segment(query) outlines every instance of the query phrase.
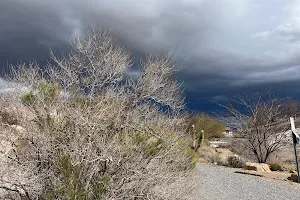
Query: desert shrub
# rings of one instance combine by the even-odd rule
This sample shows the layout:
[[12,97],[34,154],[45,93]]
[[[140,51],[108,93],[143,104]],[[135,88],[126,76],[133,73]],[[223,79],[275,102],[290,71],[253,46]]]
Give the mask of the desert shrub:
[[221,161],[220,155],[219,154],[214,148],[207,146],[203,146],[198,149],[198,155],[200,159],[200,160],[212,163],[220,163]]
[[283,171],[283,168],[280,163],[269,163],[270,169],[272,171]]
[[291,165],[287,163],[282,160],[282,157],[280,157],[277,155],[272,157],[271,157],[267,164],[269,165],[271,171],[290,171],[290,169],[293,169],[294,171],[293,165]]
[[235,138],[230,141],[230,150],[236,154],[248,159],[249,160],[256,161],[256,158],[252,151],[250,145],[249,147],[249,143],[245,139],[241,138]]
[[240,168],[244,167],[245,163],[245,162],[241,157],[237,156],[230,156],[227,158],[228,166],[231,167],[236,168]]
[[274,171],[284,171],[288,172],[293,171],[296,169],[295,158],[293,152],[292,144],[291,146],[284,149],[283,149],[272,156],[270,158],[268,162],[269,165],[271,170],[273,171],[271,168],[273,167]]
[[90,187],[85,187],[86,182],[88,179],[89,174],[86,174],[88,166],[84,166],[80,164],[78,165],[73,165],[70,155],[61,155],[56,161],[54,165],[57,175],[60,181],[53,186],[52,191],[47,191],[42,196],[47,200],[62,199],[60,198],[73,199],[85,200],[92,199],[103,199],[108,189],[109,183],[109,179],[106,175],[99,173],[92,177]]
[[26,106],[29,106],[33,104],[34,102],[34,94],[33,96],[32,92],[30,92],[23,94],[21,97],[21,103]]
[[219,153],[216,153],[216,155],[215,153],[211,159],[211,162],[218,165],[223,165],[223,162],[221,158]]
[[[203,129],[204,135],[204,137],[208,139],[215,138],[223,138],[224,136],[223,132],[225,131],[225,126],[220,122],[216,120],[207,114],[201,113],[194,116],[189,119],[188,124],[188,130],[191,134],[195,131],[196,133],[200,134]],[[194,129],[193,127],[194,124]]]
[[[107,32],[91,30],[86,36],[76,39],[73,43],[74,50],[66,57],[58,58],[52,55],[55,65],[48,68],[38,67],[34,65],[22,66],[14,74],[15,81],[27,86],[32,91],[21,98],[21,102],[34,116],[34,120],[23,119],[19,122],[25,130],[19,135],[27,141],[28,149],[26,153],[27,162],[15,162],[11,169],[10,183],[23,183],[17,191],[26,191],[28,198],[35,199],[45,198],[53,199],[182,199],[189,190],[181,189],[179,192],[168,190],[179,181],[189,178],[194,169],[197,158],[196,153],[189,148],[185,133],[186,127],[185,108],[181,90],[173,75],[178,69],[174,64],[171,56],[148,56],[142,65],[140,75],[137,79],[132,80],[125,76],[131,61],[129,53],[122,47],[114,45],[111,35]],[[192,182],[188,182],[187,187],[192,187]],[[20,172],[25,175],[19,177]]]
[[249,96],[240,96],[223,106],[228,112],[223,116],[223,120],[231,120],[227,122],[238,126],[238,130],[243,138],[245,139],[245,146],[255,157],[257,162],[262,163],[269,161],[270,157],[285,147],[290,142],[291,138],[286,135],[288,134],[281,134],[290,129],[287,122],[290,116],[293,116],[297,113],[291,112],[294,109],[286,109],[291,106],[284,106],[286,98],[280,98],[268,93]]
[[87,105],[91,105],[89,104],[93,103],[91,100],[85,97],[78,97],[73,99],[69,102],[70,106],[71,106],[75,108],[78,107],[83,107]]
[[220,122],[219,122],[208,115],[204,114],[198,114],[188,119],[188,124],[187,133],[191,136],[192,142],[193,143],[192,148],[196,151],[202,145],[209,140],[213,138],[221,138],[225,137],[223,132],[225,129],[224,125]]
[[0,110],[1,121],[6,124],[13,125],[17,125],[18,123],[18,116],[17,118],[16,113],[10,112],[7,110],[2,110],[1,112]]
[[57,84],[45,81],[39,84],[39,90],[38,94],[42,97],[43,102],[47,103],[52,102],[56,102],[60,95],[60,90],[61,92],[59,85]]
[[242,138],[243,136],[241,132],[237,131],[236,130],[233,134],[233,137],[236,138]]
[[283,163],[281,164],[283,171],[290,172],[291,172],[295,171],[296,167],[296,164],[293,164]]

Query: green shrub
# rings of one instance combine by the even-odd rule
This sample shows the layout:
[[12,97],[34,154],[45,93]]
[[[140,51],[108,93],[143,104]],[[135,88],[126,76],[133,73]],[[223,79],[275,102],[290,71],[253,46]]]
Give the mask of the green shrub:
[[197,162],[198,162],[198,153],[196,152],[192,149],[190,147],[188,143],[188,142],[183,140],[183,141],[180,142],[180,145],[184,150],[186,158],[188,158],[190,162],[190,167],[193,168],[195,167]]
[[[216,138],[220,138],[224,137],[223,131],[224,133],[225,129],[225,125],[220,122],[216,120],[212,117],[206,114],[202,113],[201,113],[192,117],[188,122],[188,132],[193,133],[194,131],[199,134],[200,134],[202,129],[204,132],[204,134],[207,139]],[[194,125],[194,129],[193,127],[192,125]]]
[[163,147],[163,140],[159,138],[154,137],[150,137],[146,142],[146,147],[145,154],[148,156],[155,156]]
[[230,156],[227,158],[228,166],[231,167],[236,168],[240,168],[244,167],[245,163],[245,161],[241,158],[238,156]]
[[77,97],[70,101],[69,105],[70,103],[70,107],[71,106],[75,108],[82,108],[86,106],[87,107],[91,105],[92,104],[91,100],[85,97]]
[[134,136],[134,142],[138,144],[145,144],[148,139],[151,138],[145,133],[135,133]]
[[164,143],[163,139],[152,136],[150,136],[146,133],[140,132],[136,132],[135,130],[129,129],[125,129],[120,133],[118,138],[120,143],[126,146],[132,145],[136,148],[135,149],[143,153],[143,155],[146,158],[157,155],[164,147]]
[[141,152],[142,152],[144,157],[147,158],[159,155],[161,152],[165,152],[166,148],[170,148],[169,144],[167,143],[171,143],[178,147],[178,151],[179,149],[183,152],[188,164],[187,165],[188,168],[192,168],[195,167],[198,160],[198,156],[197,152],[193,151],[190,147],[188,142],[182,139],[177,139],[179,138],[175,135],[177,134],[170,133],[166,133],[164,137],[160,138],[158,138],[154,136],[150,136],[148,133],[144,132],[136,132],[135,130],[131,129],[123,129],[118,138],[120,143],[121,144],[127,147],[130,146],[134,146],[136,151]]
[[214,154],[211,158],[211,162],[215,164],[220,165],[222,164],[222,160],[219,153]]
[[270,170],[273,171],[283,171],[283,166],[282,168],[281,164],[277,163],[270,163],[269,166],[270,166]]
[[[67,57],[56,57],[51,51],[51,57],[55,64],[50,71],[36,64],[27,66],[22,64],[20,70],[15,70],[16,82],[20,80],[26,85],[36,83],[32,88],[34,92],[24,97],[24,101],[32,116],[19,121],[26,131],[21,137],[28,141],[29,151],[25,151],[26,162],[19,162],[15,159],[11,159],[16,169],[9,180],[13,184],[24,183],[21,191],[28,191],[28,199],[59,199],[64,200],[107,199],[178,199],[184,195],[173,192],[173,188],[177,189],[177,180],[184,180],[184,189],[181,185],[182,192],[192,190],[193,184],[188,180],[195,170],[184,170],[194,165],[195,152],[190,151],[189,146],[180,142],[185,139],[184,131],[186,127],[185,121],[184,99],[181,95],[179,85],[172,75],[178,69],[172,60],[172,55],[160,56],[146,56],[142,66],[141,74],[136,81],[124,81],[124,77],[132,59],[127,50],[113,44],[113,38],[105,32],[92,30],[85,37],[75,39],[72,45],[73,49]],[[31,176],[21,177],[16,173],[21,170]],[[60,95],[61,90],[68,92],[68,98]],[[157,87],[151,83],[154,81],[167,87]],[[171,94],[167,99],[164,94],[166,90]],[[74,99],[75,107],[70,105]],[[174,132],[174,138],[169,137],[173,134],[168,132]]]
[[55,84],[48,82],[43,82],[42,84],[41,82],[39,86],[40,90],[39,92],[44,95],[48,98],[51,99],[49,98],[54,98],[58,96],[60,92],[60,89],[58,85],[56,84]]
[[196,115],[189,119],[188,120],[187,134],[189,134],[190,135],[193,142],[193,147],[196,152],[200,147],[201,146],[203,146],[205,141],[214,138],[222,138],[226,136],[223,133],[224,129],[225,131],[225,126],[220,122],[214,119],[210,116],[206,114],[201,113]]
[[21,96],[21,103],[26,106],[30,106],[33,105],[33,104],[35,100],[35,98],[33,94],[31,93],[33,92],[28,92],[30,93],[25,93],[25,94]]
[[33,91],[24,94],[24,95],[21,96],[21,103],[26,106],[33,106],[35,102],[37,99],[36,95],[40,95],[41,96],[43,101],[46,103],[55,101],[59,97],[60,91],[60,89],[58,85],[52,83],[44,82],[42,83],[40,83],[39,87],[38,94],[35,95],[31,92]]
[[51,116],[49,115],[51,114],[47,114],[45,117],[39,116],[37,116],[34,120],[34,122],[38,125],[41,130],[45,130],[50,128],[51,129],[55,128],[55,118]]
[[87,178],[86,171],[87,173],[86,166],[80,165],[73,165],[70,155],[63,155],[58,158],[54,166],[58,174],[59,180],[58,185],[54,185],[52,191],[48,191],[43,195],[46,200],[62,199],[79,200],[87,200],[92,199],[94,200],[103,199],[107,191],[108,183],[109,179],[104,175],[98,174],[92,177],[89,189],[86,189],[85,186]]

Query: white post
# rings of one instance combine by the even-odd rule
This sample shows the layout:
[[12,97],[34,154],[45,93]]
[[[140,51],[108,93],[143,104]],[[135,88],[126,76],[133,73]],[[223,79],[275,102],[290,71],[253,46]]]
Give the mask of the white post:
[[295,124],[294,122],[294,118],[292,117],[290,117],[291,126],[292,134],[294,149],[296,163],[297,171],[298,179],[298,183],[300,183],[300,176],[299,171],[298,158],[296,144],[297,146],[297,136],[299,139],[299,135],[296,132]]
[[291,130],[294,132],[296,130],[295,126],[294,119],[293,117],[290,117],[291,126]]

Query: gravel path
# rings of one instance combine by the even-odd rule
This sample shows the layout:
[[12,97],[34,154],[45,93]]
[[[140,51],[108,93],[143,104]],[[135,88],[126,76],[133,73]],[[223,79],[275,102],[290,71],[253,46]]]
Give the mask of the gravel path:
[[198,169],[199,173],[199,177],[197,183],[197,188],[191,195],[191,200],[300,200],[300,185],[294,183],[254,176],[242,174],[234,173],[234,169],[218,166],[206,164],[199,164]]

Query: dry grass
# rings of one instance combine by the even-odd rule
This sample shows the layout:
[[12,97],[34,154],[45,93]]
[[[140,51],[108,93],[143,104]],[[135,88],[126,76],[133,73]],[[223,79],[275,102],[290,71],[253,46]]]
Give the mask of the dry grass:
[[216,149],[213,148],[208,146],[202,146],[204,147],[200,147],[198,150],[199,161],[201,162],[208,163],[214,163],[221,164],[222,160],[220,156],[220,153],[217,152]]
[[[272,156],[270,158],[268,161],[268,164],[273,165],[279,165],[282,169],[282,171],[289,172],[296,170],[296,168],[294,152],[293,146],[291,144],[289,145],[277,152]],[[299,150],[298,149],[298,159],[300,155]]]
[[271,160],[267,163],[270,165],[270,169],[273,171],[280,171],[291,172],[295,170],[296,169],[296,165],[282,160],[285,160],[283,159],[269,159]]
[[227,158],[227,162],[229,167],[238,168],[243,168],[245,164],[245,162],[241,157],[237,156],[230,156]]

